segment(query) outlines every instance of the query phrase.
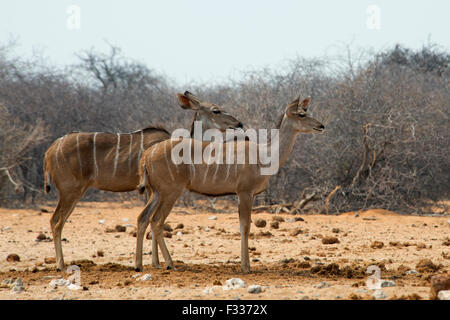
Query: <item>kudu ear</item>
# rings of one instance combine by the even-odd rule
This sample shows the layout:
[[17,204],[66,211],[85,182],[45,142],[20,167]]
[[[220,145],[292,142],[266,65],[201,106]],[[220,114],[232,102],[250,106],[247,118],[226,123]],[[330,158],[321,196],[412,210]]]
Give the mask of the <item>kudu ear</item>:
[[197,111],[201,108],[200,105],[200,100],[188,91],[187,90],[184,94],[178,93],[177,95],[179,103],[180,106],[184,109],[189,109]]
[[299,104],[298,106],[302,108],[305,111],[307,111],[310,101],[310,97],[305,98],[303,101],[300,102],[299,100]]
[[285,112],[287,116],[295,116],[295,115],[297,112],[298,107],[300,99],[300,97],[290,103],[286,108],[286,112]]

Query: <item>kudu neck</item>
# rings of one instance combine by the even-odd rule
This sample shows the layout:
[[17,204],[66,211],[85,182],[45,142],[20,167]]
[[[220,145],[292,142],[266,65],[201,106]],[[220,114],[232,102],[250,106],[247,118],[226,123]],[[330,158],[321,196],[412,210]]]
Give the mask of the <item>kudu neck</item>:
[[279,165],[280,167],[284,165],[288,159],[292,151],[298,132],[294,127],[294,122],[285,115],[284,115],[280,125],[279,129],[274,137],[271,141],[270,144],[276,147],[276,144],[278,144],[279,158]]

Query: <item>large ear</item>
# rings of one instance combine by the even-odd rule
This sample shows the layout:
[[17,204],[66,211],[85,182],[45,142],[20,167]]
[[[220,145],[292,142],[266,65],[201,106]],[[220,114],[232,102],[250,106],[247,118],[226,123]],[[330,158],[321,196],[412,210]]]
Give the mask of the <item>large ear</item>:
[[310,97],[308,95],[308,97],[303,100],[304,101],[299,102],[299,107],[300,107],[305,111],[307,111],[310,101]]
[[177,95],[179,103],[180,106],[184,109],[199,110],[200,108],[200,100],[190,93],[191,92],[186,91],[184,94],[178,93]]
[[293,101],[286,107],[286,111],[285,112],[287,116],[295,116],[295,115],[297,112],[298,104],[299,106],[300,97]]

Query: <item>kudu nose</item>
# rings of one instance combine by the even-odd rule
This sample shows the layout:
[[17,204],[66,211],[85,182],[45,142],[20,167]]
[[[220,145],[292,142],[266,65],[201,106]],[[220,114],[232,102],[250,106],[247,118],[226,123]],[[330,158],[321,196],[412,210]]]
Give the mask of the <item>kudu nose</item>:
[[323,130],[324,128],[324,124],[323,126],[322,124],[318,127]]
[[237,126],[239,128],[243,128],[243,123],[241,122],[239,122]]

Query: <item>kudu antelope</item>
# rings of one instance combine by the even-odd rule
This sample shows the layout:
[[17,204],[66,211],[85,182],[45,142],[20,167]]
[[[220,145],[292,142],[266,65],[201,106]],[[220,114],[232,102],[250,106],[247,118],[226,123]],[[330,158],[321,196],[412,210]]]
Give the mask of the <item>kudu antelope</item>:
[[[286,162],[292,150],[296,137],[300,133],[322,132],[324,127],[321,123],[307,114],[307,109],[310,99],[300,100],[300,97],[288,105],[281,121],[276,131],[276,138],[265,144],[258,144],[252,141],[230,141],[223,143],[223,151],[230,147],[233,161],[224,152],[218,157],[223,161],[210,162],[204,160],[198,164],[194,162],[186,163],[182,162],[178,164],[171,158],[173,149],[180,143],[184,143],[188,153],[194,154],[196,142],[191,139],[171,139],[154,145],[145,152],[141,160],[140,172],[141,182],[138,191],[142,192],[147,189],[148,194],[152,193],[152,196],[138,218],[136,261],[136,270],[142,270],[142,248],[145,231],[149,223],[154,237],[157,241],[152,243],[152,267],[159,267],[159,260],[157,248],[158,243],[162,252],[167,268],[174,268],[173,263],[163,237],[163,225],[175,202],[185,189],[198,193],[215,196],[230,194],[236,194],[239,200],[238,204],[241,238],[241,267],[243,272],[250,272],[250,264],[248,250],[248,239],[251,213],[254,197],[266,189],[271,175],[261,174],[261,170],[267,163],[263,164],[259,158],[253,164],[249,162],[250,149],[258,151],[262,148],[278,151],[277,158],[280,166]],[[245,162],[234,161],[238,156],[238,152],[245,152]],[[202,154],[209,144],[204,141],[196,141],[201,147]]]
[[[89,187],[101,190],[117,192],[125,192],[135,190],[139,182],[139,161],[145,150],[156,143],[170,138],[170,133],[161,127],[150,127],[130,133],[81,132],[68,134],[56,140],[46,151],[44,159],[44,186],[46,193],[50,191],[50,179],[54,183],[59,193],[59,198],[57,206],[50,220],[55,247],[57,267],[62,270],[64,266],[61,238],[63,226],[77,203],[85,193]],[[201,121],[203,128],[216,128],[223,131],[229,128],[242,128],[242,123],[216,105],[202,101],[187,91],[183,94],[178,94],[178,102],[182,108],[196,111],[191,128],[191,133],[193,135],[194,121]]]

